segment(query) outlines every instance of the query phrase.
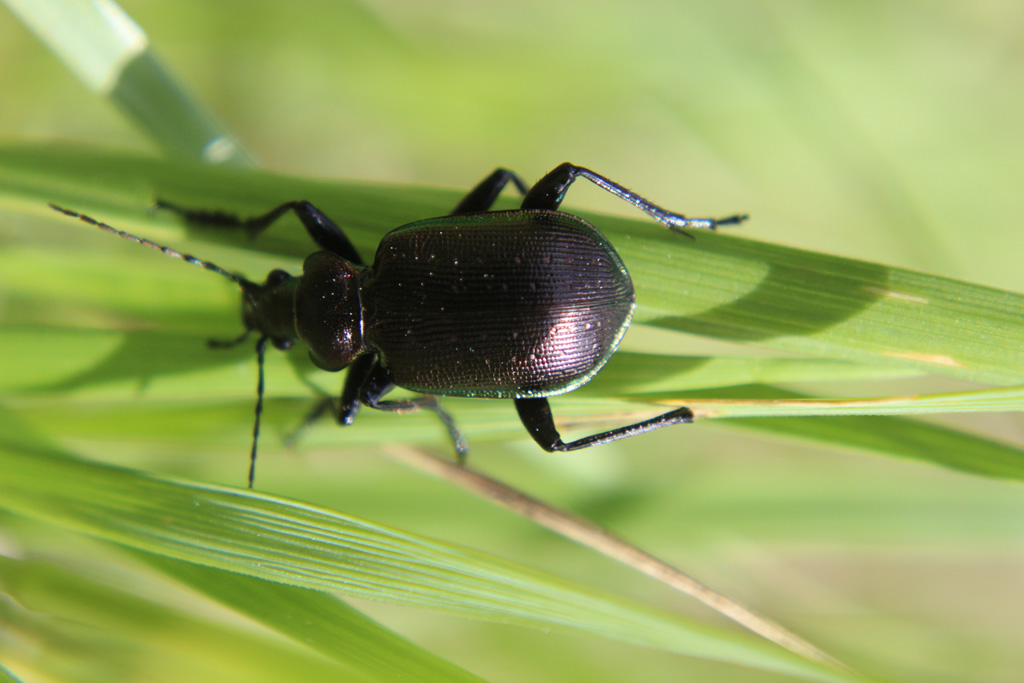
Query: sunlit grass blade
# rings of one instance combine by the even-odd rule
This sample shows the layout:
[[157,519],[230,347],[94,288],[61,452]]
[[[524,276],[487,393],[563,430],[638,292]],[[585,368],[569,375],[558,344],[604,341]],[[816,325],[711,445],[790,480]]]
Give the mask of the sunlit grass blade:
[[419,648],[378,624],[333,596],[321,592],[259,579],[146,553],[143,559],[172,577],[224,604],[285,635],[318,651],[327,657],[349,665],[379,680],[478,682],[483,680]]
[[0,482],[0,505],[13,512],[149,552],[290,585],[431,608],[462,615],[524,625],[596,634],[637,644],[820,680],[845,680],[848,675],[808,661],[748,636],[697,624],[472,551],[391,529],[318,507],[247,491],[184,483],[72,459],[50,450],[6,444],[0,455],[4,477]]
[[620,350],[593,380],[579,391],[581,395],[600,396],[637,396],[744,385],[805,382],[828,381],[879,380],[922,376],[922,370],[887,363],[877,364],[864,364],[826,358],[776,358],[772,357],[668,355],[622,351]]
[[[623,400],[603,399],[564,399],[557,402],[559,428],[587,433],[603,426],[621,424],[648,418],[665,411],[666,406],[687,405],[698,415],[697,427],[680,427],[676,430],[696,429],[703,425],[734,427],[798,439],[829,447],[911,459],[976,475],[1024,481],[1024,450],[1010,443],[907,417],[886,416],[901,413],[901,407],[895,404],[890,411],[874,411],[875,402],[862,401],[847,405],[840,401],[830,404],[778,388],[762,386],[742,386],[661,399],[658,406]],[[463,401],[454,407],[464,424],[473,425],[473,433],[479,436],[515,438],[523,430],[513,415],[504,413],[497,407]],[[906,399],[907,413],[977,412],[990,410],[991,402],[971,403],[971,391],[960,396],[963,404],[944,404],[951,396],[938,396],[930,409],[913,409],[913,399]],[[976,392],[987,398],[998,398],[1002,410],[1020,406],[1020,388]],[[404,427],[406,437],[411,441],[436,439],[437,427],[425,422]],[[337,438],[329,432],[319,432],[309,438],[310,444],[323,447]],[[363,439],[362,435],[345,433],[346,442]],[[884,405],[893,399],[878,399],[877,403]]]
[[[247,431],[251,428],[252,393],[226,400],[214,387],[204,392],[208,397],[148,399],[105,397],[52,398],[40,397],[9,403],[8,407],[28,423],[50,431],[71,442],[97,444],[149,444],[163,454],[171,444],[197,447],[201,444],[234,453],[240,482]],[[748,417],[699,423],[729,428],[736,427],[803,440],[829,447],[916,460],[977,475],[1024,480],[1024,454],[1019,447],[980,435],[908,418],[852,415],[818,417]],[[448,451],[443,432],[429,416],[402,416],[368,413],[356,425],[340,431],[336,425],[326,422],[304,435],[298,447],[303,451],[334,450],[392,443],[421,444]],[[608,400],[559,400],[559,426],[571,434],[645,418],[664,410],[653,407],[641,409],[636,403]],[[471,447],[497,440],[523,440],[523,427],[510,407],[501,403],[464,401],[446,403],[471,435]],[[269,401],[264,450],[272,454],[312,407],[313,398]],[[799,400],[798,395],[767,387],[743,387],[737,390],[747,396],[762,396],[766,402]],[[670,462],[678,457],[667,453]]]
[[293,679],[321,683],[353,679],[354,670],[327,659],[312,651],[291,647],[247,626],[241,628],[210,617],[208,604],[205,613],[196,609],[196,601],[167,600],[165,595],[154,597],[147,592],[160,583],[139,581],[123,562],[107,575],[77,558],[64,558],[60,561],[0,557],[0,585],[5,596],[4,637],[0,643],[0,659],[20,671],[31,672],[29,680],[92,681],[117,681],[133,679],[127,674],[146,662],[147,682],[168,683],[184,680],[215,680],[225,682],[270,682]]
[[[791,417],[778,420],[773,412],[766,411],[766,417],[750,417],[725,421],[720,424],[783,436],[834,447],[915,460],[958,470],[970,474],[1024,481],[1024,451],[1018,446],[940,425],[909,418],[848,415],[837,418],[821,412],[814,417]],[[772,387],[741,387],[725,392],[748,398],[757,397],[765,401],[799,405],[803,399],[813,406],[816,401],[795,393]],[[979,392],[964,392],[960,395],[969,404],[973,394],[1020,395],[1020,387]]]
[[709,398],[686,401],[700,416],[708,418],[747,417],[777,417],[845,415],[939,414],[944,413],[1016,411],[1024,411],[1024,387],[1009,387],[1004,388],[923,395],[850,399],[797,398],[764,400],[756,399]]
[[[943,426],[883,415],[1020,409],[1022,388],[1014,387],[915,397],[825,401],[763,385],[733,384],[754,379],[800,382],[823,370],[852,379],[883,378],[906,371],[815,359],[677,358],[624,352],[587,388],[556,400],[562,427],[583,429],[640,419],[684,402],[704,417],[733,418],[719,423],[794,437],[834,447],[914,459],[981,475],[1024,479],[1024,463],[1020,448]],[[67,440],[112,443],[119,438],[165,443],[170,439],[243,443],[253,399],[253,368],[248,348],[226,358],[202,348],[205,335],[165,335],[152,332],[126,333],[67,330],[57,334],[34,328],[7,328],[0,337],[0,356],[24,359],[0,378],[0,389],[21,392],[21,399],[7,401],[25,420]],[[404,443],[438,444],[442,435],[434,421],[422,417],[367,414],[343,433],[329,423],[307,435],[302,448],[379,443],[394,440],[397,428]],[[271,397],[265,448],[278,448],[280,436],[300,421],[314,399],[301,376],[284,367],[279,357],[271,357]],[[471,443],[524,437],[514,412],[502,404],[464,400],[449,405],[472,436]],[[151,376],[142,401],[136,399],[139,377]],[[332,391],[331,381],[313,374],[325,393]]]
[[145,32],[112,0],[90,2],[83,0],[3,0],[11,11],[27,25],[85,86],[119,106],[127,119],[141,128],[164,150],[175,156],[214,163],[249,164],[249,158],[229,133],[174,80],[151,50]]
[[[731,234],[702,233],[689,241],[645,221],[591,216],[617,247],[630,269],[638,291],[637,321],[673,330],[829,358],[898,366],[989,383],[1018,384],[1024,381],[1024,295],[875,264],[746,240]],[[448,212],[459,194],[453,191],[317,182],[262,173],[180,164],[93,151],[29,147],[0,149],[0,203],[44,214],[47,202],[57,202],[136,231],[150,225],[177,225],[176,218],[162,214],[146,217],[145,211],[157,196],[187,205],[256,213],[278,202],[299,197],[310,199],[339,221],[358,248],[371,255],[381,234],[407,221]],[[310,251],[308,239],[300,230],[278,230],[254,242],[205,229],[189,228],[190,233],[227,239],[265,253],[301,257]]]

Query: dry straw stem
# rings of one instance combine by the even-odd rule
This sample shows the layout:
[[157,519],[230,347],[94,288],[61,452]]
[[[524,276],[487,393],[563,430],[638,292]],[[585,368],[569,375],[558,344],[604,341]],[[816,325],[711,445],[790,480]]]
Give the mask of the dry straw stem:
[[466,467],[431,455],[419,449],[393,446],[386,449],[387,453],[400,462],[435,475],[515,512],[540,525],[635,569],[695,599],[760,636],[806,658],[849,670],[844,664],[782,626],[724,595],[684,572],[594,523],[532,497],[517,489]]

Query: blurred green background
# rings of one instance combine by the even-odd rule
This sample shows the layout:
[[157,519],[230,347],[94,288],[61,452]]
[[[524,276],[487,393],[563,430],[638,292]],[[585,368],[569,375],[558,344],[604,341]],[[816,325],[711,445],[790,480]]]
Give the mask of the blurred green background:
[[[529,183],[564,160],[588,166],[671,208],[695,215],[751,214],[744,236],[911,268],[1020,292],[1024,158],[1024,5],[1014,2],[589,2],[218,2],[127,0],[121,5],[145,29],[156,52],[267,169],[300,175],[468,188],[498,164],[518,171]],[[610,527],[738,599],[745,600],[853,665],[899,680],[1019,681],[1024,627],[1024,500],[1018,486],[903,462],[771,440],[716,424],[648,436],[572,457],[544,455],[525,441],[475,444],[473,464]],[[677,608],[705,614],[667,591],[446,486],[397,467],[365,445],[337,454],[346,437],[320,432],[316,448],[285,455],[276,436],[264,440],[260,488],[325,504],[377,521],[481,548]],[[387,606],[360,605],[415,641],[493,680],[775,680],[773,676],[614,644],[466,621]],[[109,103],[86,91],[38,41],[7,14],[0,14],[0,133],[7,142],[66,140],[157,152]],[[150,446],[151,461],[139,460],[139,443],[124,446],[130,464],[237,484],[248,425],[241,415],[203,460],[168,463],[169,448]],[[807,389],[817,395],[879,395],[964,388],[963,382],[920,380]],[[1018,415],[971,415],[941,420],[1017,444],[1024,442]],[[629,208],[597,189],[575,189],[566,205],[619,214]],[[104,549],[69,539],[34,537],[35,550],[102,558]],[[0,238],[15,243],[42,221],[3,212]],[[695,338],[685,352],[750,353]],[[637,329],[626,336],[626,349],[657,345],[659,338]],[[103,444],[104,452],[117,459],[118,445]],[[158,601],[180,600],[172,587]]]

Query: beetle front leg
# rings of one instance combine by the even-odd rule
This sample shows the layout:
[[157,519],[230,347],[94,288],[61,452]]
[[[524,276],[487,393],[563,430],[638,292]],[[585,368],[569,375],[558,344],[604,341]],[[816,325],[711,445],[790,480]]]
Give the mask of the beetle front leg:
[[693,423],[693,413],[688,408],[682,407],[651,419],[586,437],[567,443],[563,442],[556,428],[548,400],[544,398],[516,398],[515,403],[517,411],[523,424],[532,437],[545,451],[552,452],[572,451],[629,437],[675,424]]
[[181,216],[190,223],[226,227],[242,227],[254,238],[263,232],[288,211],[293,211],[300,220],[313,241],[322,248],[338,255],[356,265],[365,265],[355,248],[337,225],[320,210],[308,201],[303,200],[286,202],[259,216],[244,218],[226,212],[188,209],[159,199],[154,204],[159,208],[168,210]]
[[360,396],[363,387],[369,383],[376,365],[376,356],[368,354],[359,357],[349,366],[340,397],[340,402],[335,416],[339,425],[347,426],[353,423],[361,405]]
[[348,367],[342,390],[338,401],[328,395],[321,398],[298,426],[289,433],[285,440],[285,445],[291,448],[308,428],[328,414],[331,414],[339,425],[347,426],[353,423],[361,405],[359,396],[362,385],[366,382],[376,360],[372,354],[359,357]]

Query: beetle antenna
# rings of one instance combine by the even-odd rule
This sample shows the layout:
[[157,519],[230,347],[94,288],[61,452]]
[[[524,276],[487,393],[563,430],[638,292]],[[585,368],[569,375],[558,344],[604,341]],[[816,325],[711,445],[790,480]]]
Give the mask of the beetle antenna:
[[266,346],[269,336],[263,335],[258,340],[255,347],[258,365],[258,374],[257,397],[250,458],[250,466],[248,476],[248,486],[251,490],[254,484],[255,468],[257,453],[257,449],[263,405],[265,381],[264,363]]
[[81,221],[125,239],[161,252],[165,255],[180,259],[192,264],[221,275],[235,283],[250,297],[254,292],[259,290],[259,286],[243,277],[229,272],[210,262],[176,250],[172,248],[120,230],[108,224],[81,213],[50,203],[49,207],[58,212]]

